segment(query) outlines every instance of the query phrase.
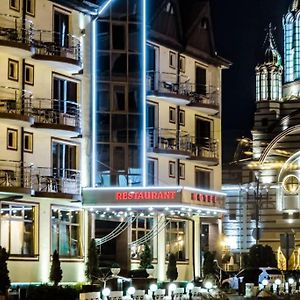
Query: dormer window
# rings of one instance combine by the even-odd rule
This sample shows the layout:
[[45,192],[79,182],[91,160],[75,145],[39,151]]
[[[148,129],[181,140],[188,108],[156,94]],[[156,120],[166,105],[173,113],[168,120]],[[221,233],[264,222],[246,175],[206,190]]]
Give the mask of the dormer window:
[[174,14],[174,10],[173,6],[171,2],[168,2],[165,7],[165,12],[167,12],[169,14],[173,15]]

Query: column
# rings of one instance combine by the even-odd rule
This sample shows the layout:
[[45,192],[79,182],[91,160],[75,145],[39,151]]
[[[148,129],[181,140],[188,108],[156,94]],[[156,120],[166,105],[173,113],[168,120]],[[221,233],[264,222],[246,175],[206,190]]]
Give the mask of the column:
[[[159,232],[157,236],[157,278],[159,281],[163,281],[166,279],[165,256],[166,258],[165,243],[166,242],[165,235],[165,228]],[[158,223],[162,224],[164,222],[165,224],[165,216],[164,214],[160,214],[158,217]]]
[[201,241],[200,236],[201,238],[201,231],[200,216],[195,216],[193,217],[194,225],[194,257],[195,271],[195,275],[194,273],[195,278],[201,276],[201,246],[200,248]]

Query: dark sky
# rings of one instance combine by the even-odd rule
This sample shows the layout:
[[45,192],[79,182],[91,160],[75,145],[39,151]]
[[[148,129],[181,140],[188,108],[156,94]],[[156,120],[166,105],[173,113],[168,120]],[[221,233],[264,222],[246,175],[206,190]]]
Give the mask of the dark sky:
[[226,162],[233,159],[233,155],[236,145],[236,139],[242,136],[246,136],[251,137],[251,129],[253,122],[253,115],[255,108],[255,66],[263,52],[263,44],[266,33],[265,30],[270,22],[277,28],[274,33],[277,46],[283,57],[282,47],[283,41],[282,16],[287,12],[288,7],[292,0],[211,0],[211,5],[215,38],[216,49],[219,55],[229,60],[233,63],[230,69],[223,71],[223,107],[222,111],[223,117],[222,123],[223,145],[223,161]]

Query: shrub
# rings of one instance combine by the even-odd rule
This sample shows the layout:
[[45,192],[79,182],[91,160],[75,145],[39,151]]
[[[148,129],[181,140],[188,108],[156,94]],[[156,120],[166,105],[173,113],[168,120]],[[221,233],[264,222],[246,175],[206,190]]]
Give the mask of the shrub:
[[58,253],[56,249],[53,254],[52,261],[52,262],[49,279],[50,279],[50,281],[54,282],[54,285],[57,286],[58,284],[62,279],[62,270],[60,266],[59,254]]
[[151,265],[152,261],[152,255],[151,250],[148,244],[146,242],[144,245],[144,249],[140,256],[140,268],[142,269],[146,269],[148,265]]
[[7,266],[7,261],[9,257],[9,255],[6,250],[6,249],[0,246],[0,295],[6,295],[7,293],[8,288],[10,287],[10,283],[9,272]]
[[54,300],[52,299],[59,300],[77,300],[79,297],[79,293],[76,289],[69,287],[65,287],[65,288],[58,286],[53,286],[43,285],[41,286],[30,286],[27,291],[27,295],[26,300]]
[[96,245],[95,239],[91,239],[89,246],[87,259],[86,268],[85,274],[89,281],[90,281],[92,285],[99,275],[99,260],[98,253]]
[[171,281],[177,280],[178,274],[176,263],[176,258],[174,254],[172,253],[170,253],[169,257],[169,261],[166,274],[168,279]]

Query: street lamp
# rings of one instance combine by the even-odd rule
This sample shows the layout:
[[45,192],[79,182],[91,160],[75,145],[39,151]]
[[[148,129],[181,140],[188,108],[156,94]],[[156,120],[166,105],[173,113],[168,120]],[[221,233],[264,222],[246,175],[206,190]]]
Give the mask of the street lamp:
[[292,290],[292,286],[294,282],[294,279],[293,278],[289,278],[288,281],[288,293],[291,294]]
[[155,293],[157,290],[158,289],[157,284],[153,283],[154,284],[151,284],[149,288],[152,293],[152,299],[155,300]]
[[263,289],[266,289],[267,284],[268,286],[269,281],[267,279],[263,279],[262,281]]
[[174,293],[177,287],[176,284],[172,283],[169,285],[169,293],[171,293],[171,300],[174,300]]
[[186,292],[189,296],[189,300],[192,300],[192,291],[194,287],[194,284],[191,282],[189,282],[186,286]]
[[209,293],[210,289],[212,289],[213,285],[214,284],[210,281],[207,281],[205,284],[205,287],[208,291]]

